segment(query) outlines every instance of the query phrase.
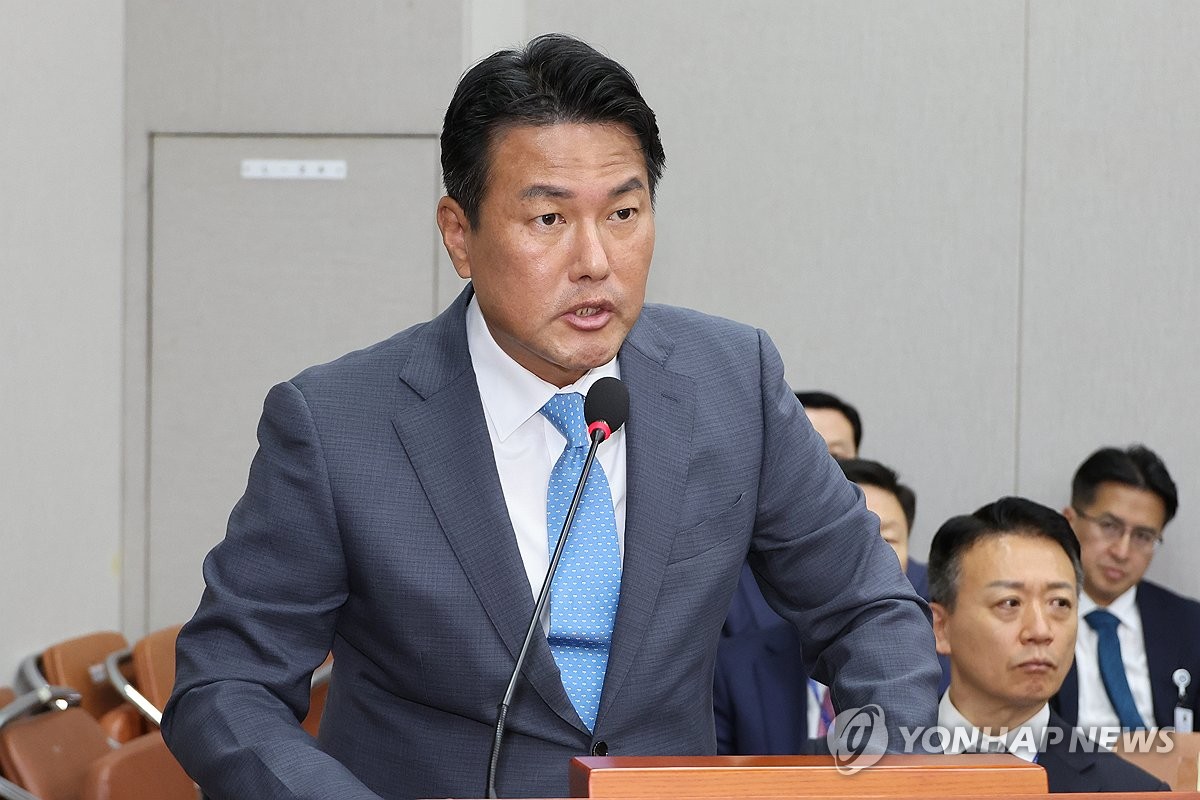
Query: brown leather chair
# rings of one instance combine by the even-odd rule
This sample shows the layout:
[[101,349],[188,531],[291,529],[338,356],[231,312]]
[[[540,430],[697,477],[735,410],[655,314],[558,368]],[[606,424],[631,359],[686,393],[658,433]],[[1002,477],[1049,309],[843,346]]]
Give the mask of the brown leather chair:
[[196,800],[200,796],[198,789],[169,751],[159,731],[154,731],[126,743],[116,750],[101,756],[91,763],[84,780],[81,800]]
[[[174,625],[151,632],[138,641],[132,648],[122,649],[109,654],[105,662],[105,666],[111,685],[138,710],[148,723],[150,729],[157,728],[161,721],[161,714],[171,693],[175,677],[175,644],[181,625]],[[132,680],[128,673],[132,671]]]
[[78,800],[87,771],[93,761],[112,752],[114,745],[96,720],[80,707],[68,707],[61,711],[58,706],[80,701],[79,694],[60,687],[43,687],[18,698],[6,706],[0,717],[0,767],[9,780],[41,800]]
[[176,658],[175,643],[182,625],[175,625],[149,633],[135,644],[132,650],[132,659],[134,682],[144,696],[158,709],[163,709],[170,696],[175,678]]
[[118,742],[127,741],[145,732],[146,728],[136,710],[129,706],[107,679],[104,664],[106,657],[113,652],[129,647],[124,635],[114,631],[102,631],[88,634],[57,643],[44,649],[40,655],[26,660],[21,672],[29,684],[35,687],[49,685],[70,687],[81,695],[80,708],[95,718],[109,737]]

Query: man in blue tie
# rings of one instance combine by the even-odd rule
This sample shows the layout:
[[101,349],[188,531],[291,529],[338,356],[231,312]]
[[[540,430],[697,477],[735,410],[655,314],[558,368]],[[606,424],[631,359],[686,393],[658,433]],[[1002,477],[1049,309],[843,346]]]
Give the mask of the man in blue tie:
[[945,752],[1005,752],[1045,768],[1049,792],[1129,792],[1167,790],[1167,785],[1109,751],[1054,713],[1048,703],[1070,667],[1078,622],[1076,608],[1080,592],[1080,547],[1063,515],[1022,497],[1004,497],[970,514],[954,517],[941,526],[931,543],[929,575],[938,652],[950,657],[951,681],[938,710]]
[[1080,465],[1073,479],[1070,505],[1063,510],[1081,544],[1085,589],[1079,606],[1080,622],[1074,666],[1054,702],[1061,715],[1085,728],[1117,726],[1130,729],[1161,727],[1194,730],[1192,718],[1200,708],[1197,689],[1200,670],[1200,604],[1143,578],[1157,551],[1165,546],[1163,529],[1175,514],[1178,502],[1176,487],[1164,463],[1152,450],[1138,444],[1125,449],[1107,447],[1097,450]]
[[[177,683],[164,715],[163,734],[178,759],[212,799],[476,797],[484,793],[497,709],[522,645],[585,450],[580,401],[602,377],[618,378],[629,388],[629,422],[599,447],[548,604],[515,685],[495,775],[499,796],[565,797],[573,755],[713,754],[712,667],[721,625],[743,563],[749,558],[775,607],[802,636],[807,664],[842,706],[880,705],[896,746],[900,728],[933,723],[938,673],[927,614],[863,503],[806,420],[783,376],[782,361],[766,334],[749,326],[644,301],[655,236],[655,193],[665,160],[655,117],[626,69],[576,38],[551,34],[486,58],[462,76],[446,114],[441,143],[445,193],[435,213],[443,244],[466,289],[439,317],[275,386],[267,397],[246,493],[233,511],[225,539],[205,561],[206,590],[197,613],[179,634]],[[332,649],[334,667],[318,741],[301,731],[310,674]]]

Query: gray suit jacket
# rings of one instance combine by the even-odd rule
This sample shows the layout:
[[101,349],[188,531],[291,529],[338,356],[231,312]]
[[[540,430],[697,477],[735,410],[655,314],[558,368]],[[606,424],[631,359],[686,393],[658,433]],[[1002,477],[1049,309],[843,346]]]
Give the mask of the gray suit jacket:
[[[165,713],[163,732],[178,760],[213,798],[330,798],[482,796],[495,712],[532,612],[533,600],[502,495],[464,334],[469,289],[438,318],[272,388],[266,401],[247,489],[231,515],[226,538],[205,560],[206,590],[197,613],[179,635],[177,685]],[[715,753],[711,692],[717,638],[746,557],[763,577],[765,593],[803,634],[809,669],[833,688],[841,708],[876,702],[885,708],[893,742],[901,742],[897,727],[935,723],[938,674],[928,617],[854,486],[845,480],[783,380],[783,364],[765,333],[675,307],[647,306],[618,355],[631,394],[626,432],[628,491],[623,577],[609,663],[594,734],[586,730],[570,705],[544,637],[534,641],[511,707],[497,785],[500,795],[566,796],[568,760],[603,743],[609,755]],[[318,742],[296,725],[306,710],[309,674],[332,648],[336,665]]]

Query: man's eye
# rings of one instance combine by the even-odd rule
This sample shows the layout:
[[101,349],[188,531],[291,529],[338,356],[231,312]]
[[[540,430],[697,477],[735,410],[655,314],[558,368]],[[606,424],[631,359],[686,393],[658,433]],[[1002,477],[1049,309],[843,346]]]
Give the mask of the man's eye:
[[547,226],[553,226],[558,220],[560,216],[556,213],[542,214],[538,219],[541,224]]
[[612,216],[619,220],[625,221],[631,218],[635,214],[635,209],[631,208],[624,208],[615,212]]

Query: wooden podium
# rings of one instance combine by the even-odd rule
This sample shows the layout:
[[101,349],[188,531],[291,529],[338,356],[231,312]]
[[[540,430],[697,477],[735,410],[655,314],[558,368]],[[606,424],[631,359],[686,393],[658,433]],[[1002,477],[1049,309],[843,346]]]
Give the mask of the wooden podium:
[[[797,797],[806,800],[922,800],[940,797],[984,797],[990,800],[1049,800],[1045,770],[1009,754],[986,755],[965,754],[959,755],[885,755],[875,764],[852,775],[839,773],[831,756],[598,757],[576,757],[569,764],[570,797],[609,800],[778,800]],[[1168,794],[1134,792],[1053,794],[1059,800],[1200,800],[1200,792],[1177,790]]]
[[595,798],[667,798],[697,800],[704,798],[833,798],[962,797],[1047,795],[1045,770],[1009,754],[974,755],[885,755],[875,764],[853,774],[839,773],[832,756],[578,757],[571,761],[569,775],[571,797]]

